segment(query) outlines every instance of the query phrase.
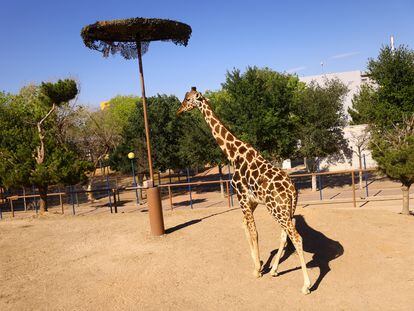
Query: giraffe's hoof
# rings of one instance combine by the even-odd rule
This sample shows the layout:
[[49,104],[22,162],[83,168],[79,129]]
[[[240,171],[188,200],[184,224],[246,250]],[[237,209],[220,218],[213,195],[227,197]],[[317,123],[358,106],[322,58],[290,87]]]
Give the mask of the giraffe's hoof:
[[258,278],[262,277],[262,272],[260,271],[255,270],[253,273],[254,277]]
[[308,286],[304,286],[302,289],[302,293],[306,295],[311,293],[310,292],[310,291]]
[[271,276],[276,277],[280,274],[276,271],[272,271],[270,272]]

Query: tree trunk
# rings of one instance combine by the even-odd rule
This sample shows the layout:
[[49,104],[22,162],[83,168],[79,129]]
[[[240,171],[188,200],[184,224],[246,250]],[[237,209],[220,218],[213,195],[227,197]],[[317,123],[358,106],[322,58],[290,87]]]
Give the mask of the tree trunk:
[[405,215],[410,215],[409,206],[409,191],[410,187],[408,186],[403,185],[401,188],[401,189],[403,193],[403,201],[402,214]]
[[93,179],[89,179],[87,187],[87,196],[88,200],[90,203],[94,203],[94,196],[92,191],[91,191],[92,189]]
[[[222,198],[225,198],[224,189],[224,184],[221,182],[220,183],[220,190]],[[219,172],[219,176],[220,182],[221,180],[222,182],[223,177],[222,179],[222,165],[220,165],[222,164],[218,165]]]
[[48,186],[40,186],[38,187],[40,199],[40,213],[43,213],[48,212],[47,200],[47,196]]
[[[143,186],[144,176],[144,174],[139,173],[137,174],[138,178],[138,186]],[[138,188],[138,193],[139,201],[142,202],[143,198],[143,192],[141,188],[139,190]]]
[[317,180],[316,176],[317,178],[316,174],[312,174],[311,178],[312,190],[313,192],[317,191]]

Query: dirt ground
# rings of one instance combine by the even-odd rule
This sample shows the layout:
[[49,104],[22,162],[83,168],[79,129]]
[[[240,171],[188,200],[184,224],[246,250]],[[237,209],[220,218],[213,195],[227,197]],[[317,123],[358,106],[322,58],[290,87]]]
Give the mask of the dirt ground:
[[264,263],[264,276],[258,279],[252,277],[253,265],[241,221],[241,212],[236,208],[230,209],[224,205],[217,207],[165,211],[166,235],[162,237],[150,237],[147,212],[135,210],[117,214],[103,213],[81,216],[50,214],[46,216],[20,219],[7,219],[0,222],[0,310],[238,310],[411,310],[414,303],[414,217],[401,215],[386,209],[355,209],[337,206],[297,208],[297,229],[303,237],[306,260],[313,285],[311,295],[304,296],[300,291],[303,281],[297,256],[290,245],[282,259],[279,277],[271,277],[268,270],[279,244],[280,229],[263,207],[259,207],[255,214],[259,234],[261,259]]

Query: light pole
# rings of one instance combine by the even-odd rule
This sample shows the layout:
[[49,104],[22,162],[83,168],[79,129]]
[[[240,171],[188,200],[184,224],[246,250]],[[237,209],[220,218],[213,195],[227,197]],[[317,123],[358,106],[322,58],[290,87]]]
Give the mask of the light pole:
[[134,164],[135,154],[133,152],[129,152],[131,153],[128,153],[128,158],[129,158],[131,162],[131,166],[133,179],[133,187],[135,187],[136,198],[136,202],[138,206],[140,204],[139,199],[139,197],[137,187],[138,185],[136,181],[136,177],[134,168]]

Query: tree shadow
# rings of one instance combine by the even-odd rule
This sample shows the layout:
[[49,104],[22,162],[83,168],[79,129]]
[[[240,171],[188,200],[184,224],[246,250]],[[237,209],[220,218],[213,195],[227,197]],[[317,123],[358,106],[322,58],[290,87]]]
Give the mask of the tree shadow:
[[[294,217],[296,220],[296,229],[303,239],[303,248],[305,252],[312,253],[312,260],[307,263],[307,268],[312,268],[316,267],[319,268],[319,276],[313,284],[310,290],[312,291],[317,290],[324,277],[329,273],[330,269],[329,262],[341,256],[344,252],[343,246],[337,241],[331,239],[319,231],[315,230],[307,224],[303,216],[298,215]],[[295,251],[293,244],[289,240],[285,250],[280,262],[281,263],[291,256]],[[271,268],[271,263],[278,250],[274,249],[271,253],[263,268],[263,273],[268,273]],[[302,268],[296,267],[294,268],[279,272],[278,275],[282,275]]]

